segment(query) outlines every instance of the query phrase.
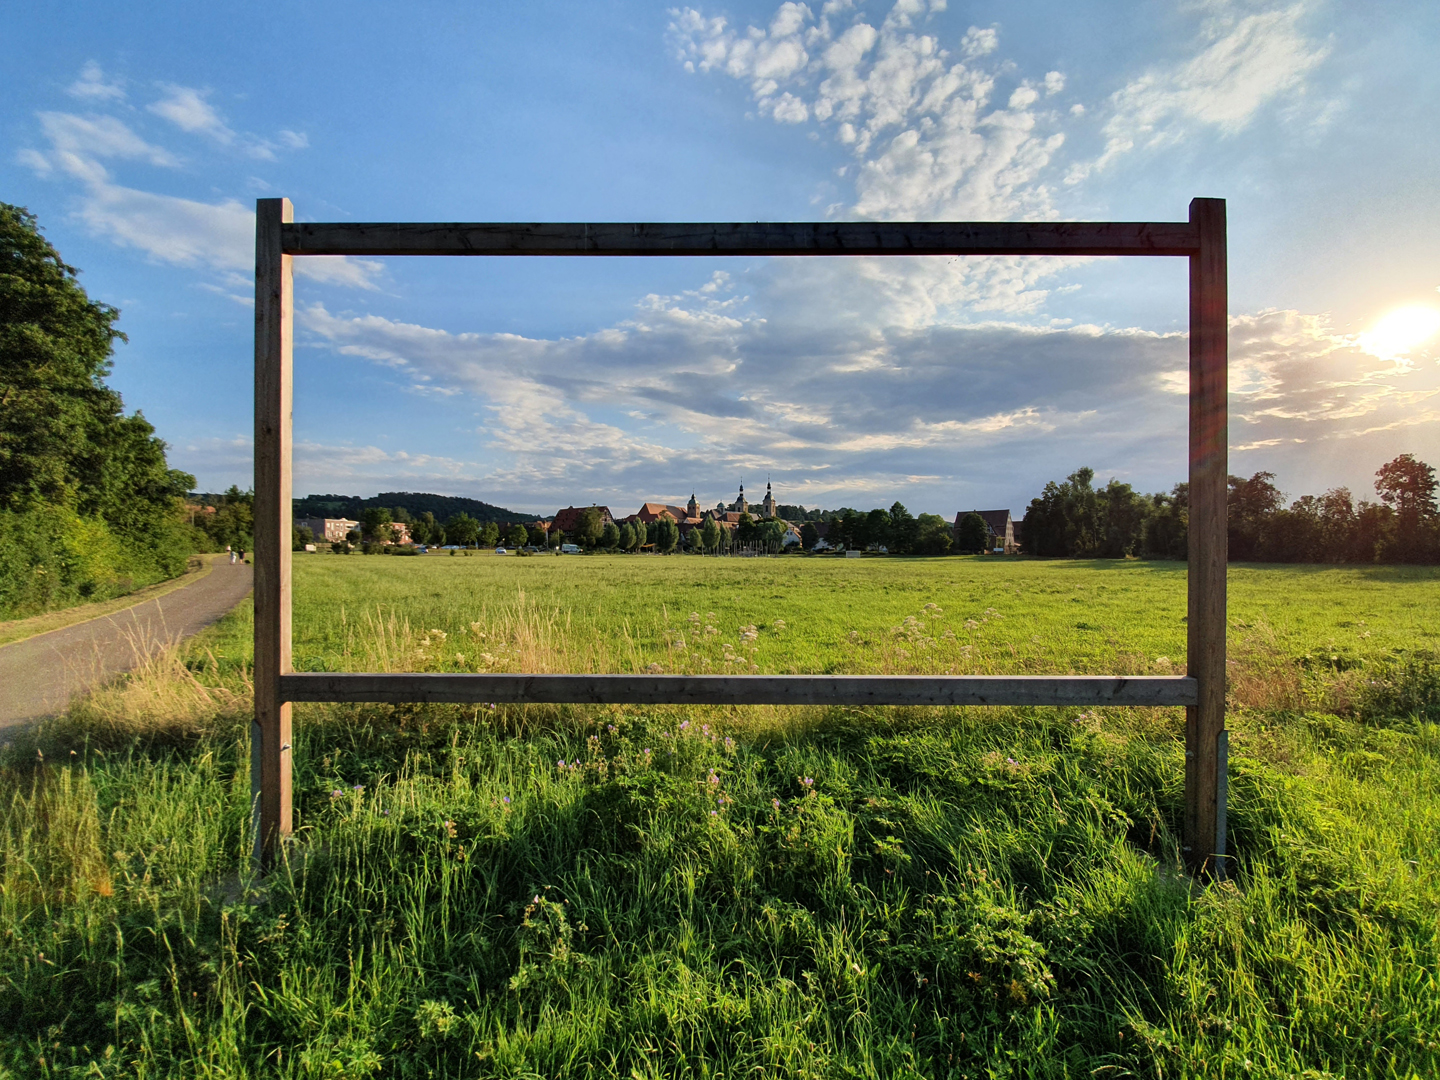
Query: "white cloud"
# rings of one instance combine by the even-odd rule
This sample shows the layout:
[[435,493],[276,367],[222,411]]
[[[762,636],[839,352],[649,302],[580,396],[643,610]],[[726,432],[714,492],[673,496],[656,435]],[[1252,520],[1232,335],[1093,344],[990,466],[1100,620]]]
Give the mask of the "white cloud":
[[206,99],[208,92],[193,88],[175,85],[164,85],[165,96],[146,107],[148,111],[169,121],[186,133],[206,135],[225,145],[232,143],[236,135],[225,123]]
[[1305,76],[1328,56],[1329,46],[1307,38],[1300,25],[1306,11],[1303,4],[1232,18],[1217,19],[1209,29],[1210,41],[1198,55],[1181,64],[1150,69],[1111,96],[1109,103],[1110,116],[1104,126],[1105,148],[1096,161],[1076,164],[1065,181],[1074,184],[1136,147],[1155,148],[1180,141],[1198,125],[1207,125],[1231,135],[1247,126],[1262,107],[1280,96],[1300,91]]
[[[226,275],[224,295],[236,297],[234,275],[251,276],[254,268],[254,207],[232,199],[208,202],[142,190],[115,182],[104,162],[110,160],[137,161],[156,166],[176,167],[180,160],[166,149],[148,142],[115,116],[42,111],[38,116],[48,146],[45,150],[23,149],[16,157],[43,177],[59,175],[79,182],[81,190],[76,216],[96,233],[159,260],[181,266],[204,267]],[[327,284],[373,290],[384,266],[375,260],[330,256],[295,259],[296,273]],[[168,118],[185,129],[216,134],[202,110],[186,113],[182,107]],[[172,95],[173,102],[191,102],[185,95]]]
[[118,81],[107,82],[99,64],[90,60],[84,66],[78,79],[67,88],[67,94],[82,100],[100,102],[125,100],[126,93]]

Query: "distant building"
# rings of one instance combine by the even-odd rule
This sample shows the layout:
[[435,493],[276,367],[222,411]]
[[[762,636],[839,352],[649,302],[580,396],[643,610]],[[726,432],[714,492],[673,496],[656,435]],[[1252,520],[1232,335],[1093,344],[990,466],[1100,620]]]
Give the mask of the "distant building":
[[[360,523],[351,519],[308,517],[294,520],[295,528],[308,527],[317,541],[336,543],[344,541],[348,533],[359,528]],[[408,528],[406,529],[406,542],[408,542]]]
[[[740,486],[737,498],[732,504],[718,503],[714,512],[717,521],[724,520],[738,521],[740,515],[749,514],[753,519],[768,520],[777,518],[777,504],[773,496],[770,483],[767,482],[767,490],[762,503],[752,507],[745,497],[743,483]],[[727,519],[726,515],[734,515]]]
[[975,510],[957,512],[953,526],[957,540],[960,525],[964,518],[973,513],[978,514],[986,524],[989,536],[986,551],[1002,551],[1006,554],[1015,554],[1019,550],[1015,534],[1015,524],[1008,509],[983,511]]

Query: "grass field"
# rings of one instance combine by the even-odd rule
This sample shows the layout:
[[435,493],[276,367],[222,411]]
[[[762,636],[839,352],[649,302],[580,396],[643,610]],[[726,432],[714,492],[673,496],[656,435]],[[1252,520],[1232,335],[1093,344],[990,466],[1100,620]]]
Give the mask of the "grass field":
[[[1430,1076],[1440,1072],[1440,684],[1433,625],[1440,571],[1387,568],[1234,567],[1231,574],[1232,883],[1206,887],[1183,876],[1176,859],[1183,770],[1180,710],[297,707],[295,794],[300,837],[284,869],[261,883],[248,870],[248,611],[5,749],[0,969],[0,1075],[924,1077]],[[514,558],[296,558],[296,667],[357,670],[1134,671],[1184,670],[1184,568],[1168,564],[876,559]]]

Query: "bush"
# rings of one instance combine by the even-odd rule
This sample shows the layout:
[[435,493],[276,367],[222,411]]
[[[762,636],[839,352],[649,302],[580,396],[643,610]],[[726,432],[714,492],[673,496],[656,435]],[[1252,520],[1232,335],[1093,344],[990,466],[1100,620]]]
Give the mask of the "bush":
[[83,516],[64,506],[43,506],[24,512],[0,511],[0,619],[23,617],[57,607],[107,599],[129,593],[136,588],[183,573],[189,553],[180,524],[154,530],[163,543],[149,549],[118,534],[99,516]]

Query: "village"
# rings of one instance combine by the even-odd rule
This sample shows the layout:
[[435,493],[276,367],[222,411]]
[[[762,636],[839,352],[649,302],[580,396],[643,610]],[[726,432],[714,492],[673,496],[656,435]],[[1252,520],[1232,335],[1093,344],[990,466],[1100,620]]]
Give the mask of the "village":
[[796,520],[786,519],[768,481],[762,501],[751,504],[741,483],[735,500],[702,508],[693,492],[685,506],[648,500],[630,515],[617,516],[607,504],[569,505],[548,518],[480,523],[462,513],[440,524],[429,513],[416,518],[398,508],[393,514],[367,510],[364,521],[341,517],[295,517],[296,549],[311,550],[321,542],[337,547],[370,542],[410,549],[496,547],[509,551],[553,549],[562,555],[594,550],[771,554],[786,551],[898,554],[1019,553],[1022,527],[1007,510],[959,510],[952,521],[928,513],[912,518],[898,501],[890,510],[805,513],[804,508],[786,508]]

